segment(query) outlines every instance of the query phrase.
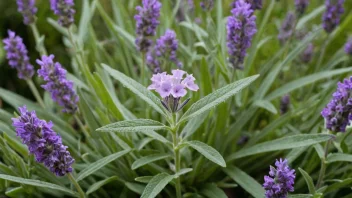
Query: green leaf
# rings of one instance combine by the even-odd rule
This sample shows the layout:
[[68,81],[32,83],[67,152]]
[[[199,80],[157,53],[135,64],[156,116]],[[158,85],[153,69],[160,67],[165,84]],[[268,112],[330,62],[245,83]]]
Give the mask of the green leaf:
[[352,178],[348,178],[344,180],[340,180],[340,181],[335,183],[331,185],[326,188],[325,193],[327,193],[335,191],[341,188],[350,188],[352,183]]
[[190,172],[194,170],[191,168],[185,168],[180,170],[176,173],[175,173],[174,177],[177,178],[182,175],[189,173]]
[[262,186],[257,181],[247,174],[238,168],[234,166],[233,166],[223,169],[226,174],[235,181],[245,190],[249,193],[256,198],[263,198],[265,194],[265,192]]
[[302,169],[300,168],[298,168],[301,173],[303,176],[307,184],[309,191],[311,194],[315,194],[315,189],[314,185],[313,180],[309,175],[309,174]]
[[102,66],[111,76],[117,80],[124,86],[131,90],[134,93],[140,98],[146,102],[153,108],[164,116],[169,117],[169,113],[167,113],[165,109],[162,105],[159,98],[156,96],[150,91],[142,85],[136,81],[122,73],[109,67],[108,65],[102,64]]
[[173,157],[171,155],[167,154],[153,154],[155,155],[151,155],[143,157],[137,160],[132,164],[131,169],[134,170],[142,166],[146,165],[155,161],[161,160],[164,159],[171,157]]
[[149,181],[154,177],[152,176],[143,176],[135,178],[135,182],[136,181],[143,183],[149,183]]
[[99,181],[95,183],[89,187],[86,193],[88,195],[94,192],[100,188],[104,185],[113,181],[118,180],[118,177],[117,176],[113,176],[108,178],[107,178],[103,180]]
[[140,195],[142,194],[145,188],[145,186],[137,183],[131,182],[126,182],[125,185],[127,188],[136,193]]
[[329,154],[327,157],[327,162],[329,163],[341,161],[344,162],[352,162],[352,155],[350,154],[336,153],[332,153],[334,154]]
[[16,187],[8,190],[5,192],[5,195],[9,197],[23,197],[24,194],[22,193],[25,193],[25,189],[21,186],[20,187]]
[[110,155],[99,160],[91,164],[86,168],[79,173],[76,180],[79,181],[87,177],[97,171],[111,162],[121,157],[131,151],[129,150],[124,150]]
[[265,100],[258,100],[253,104],[264,109],[274,114],[277,114],[277,110],[273,104],[269,101]]
[[288,198],[310,198],[314,196],[310,194],[296,194],[294,195],[288,195]]
[[184,142],[180,145],[178,146],[181,148],[185,146],[189,146],[196,150],[200,153],[205,157],[211,161],[223,167],[226,167],[226,163],[225,161],[219,152],[210,146],[202,142],[198,141],[186,141],[188,142]]
[[166,173],[161,173],[153,177],[145,188],[141,197],[142,198],[153,198],[157,196],[165,187],[166,185],[174,179],[174,176]]
[[180,123],[184,122],[203,113],[204,112],[216,106],[222,102],[224,102],[229,98],[237,93],[250,84],[259,77],[259,75],[255,75],[250,77],[249,77],[235,82],[225,86],[204,97],[192,105],[184,114],[181,118],[179,122]]
[[172,144],[171,142],[161,135],[157,133],[156,132],[151,130],[146,130],[148,131],[142,131],[142,133],[154,139],[164,143]]
[[137,119],[133,120],[130,120],[122,121],[110,124],[97,129],[97,131],[104,132],[121,132],[119,133],[128,132],[138,132],[154,130],[165,130],[169,129],[168,127],[159,122],[153,120],[147,119]]
[[308,13],[299,20],[296,26],[297,31],[298,30],[303,28],[307,26],[304,25],[309,21],[313,19],[317,16],[318,16],[325,10],[325,6],[323,5],[319,7],[314,9],[314,10]]
[[235,153],[230,155],[227,159],[227,162],[244,157],[248,156],[262,153],[272,151],[282,150],[295,148],[313,145],[318,143],[327,141],[333,138],[334,137],[333,135],[323,134],[299,134],[301,135],[297,135],[285,137],[278,139],[266,142],[261,143],[248,148],[245,148]]
[[210,183],[206,184],[205,184],[203,188],[201,189],[200,193],[204,195],[209,198],[227,198],[227,196],[223,190],[219,188],[216,185],[212,184],[208,184]]
[[325,71],[307,76],[298,79],[288,83],[275,90],[268,95],[268,96],[264,99],[269,101],[288,93],[289,93],[304,86],[308,85],[322,79],[326,78],[330,78],[333,76],[338,75],[352,71],[352,66],[348,68],[338,69],[329,71]]
[[39,187],[53,189],[51,190],[56,190],[61,191],[67,193],[71,195],[77,196],[76,192],[72,191],[71,190],[64,187],[62,187],[58,185],[50,183],[37,180],[21,178],[8,175],[0,174],[0,179],[4,179],[5,180],[27,185]]

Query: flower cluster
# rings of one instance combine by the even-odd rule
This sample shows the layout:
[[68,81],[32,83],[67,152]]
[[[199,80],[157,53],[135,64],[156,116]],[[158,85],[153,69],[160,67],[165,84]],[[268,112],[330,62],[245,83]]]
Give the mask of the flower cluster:
[[326,10],[324,14],[323,15],[323,28],[324,28],[326,32],[330,33],[339,25],[341,16],[344,12],[344,10],[343,6],[344,0],[326,0],[325,4],[326,8]]
[[8,62],[11,67],[16,69],[18,73],[18,77],[21,79],[29,79],[33,76],[34,72],[34,67],[30,64],[28,54],[26,47],[23,42],[23,39],[15,34],[15,33],[9,30],[8,33],[8,38],[7,38],[3,40],[4,46],[5,51],[6,49]]
[[201,2],[200,3],[201,8],[205,11],[211,11],[213,9],[214,5],[214,0],[205,0]]
[[251,9],[251,5],[247,3],[243,0],[238,0],[235,5],[235,9],[234,7],[231,12],[233,15],[228,18],[227,27],[227,45],[229,56],[229,61],[234,68],[243,69],[242,63],[243,64],[246,54],[246,50],[250,47],[252,39],[257,30],[256,27],[256,18],[253,14],[253,10]]
[[314,50],[314,45],[311,43],[309,43],[307,47],[300,56],[300,60],[304,63],[309,63],[311,60],[313,56]]
[[38,71],[39,76],[40,76],[48,83],[42,86],[45,90],[51,93],[52,99],[65,109],[61,111],[72,114],[76,112],[77,108],[77,103],[79,99],[76,93],[73,89],[73,83],[66,79],[66,71],[59,62],[54,63],[53,58],[54,60],[54,55],[47,56],[43,55],[41,60],[37,60],[37,63],[42,67]]
[[346,54],[351,55],[352,55],[352,38],[350,38],[345,45],[345,50]]
[[37,162],[43,163],[47,167],[54,173],[58,176],[63,176],[67,173],[73,172],[71,166],[74,162],[74,160],[67,149],[67,146],[62,145],[62,140],[60,136],[53,131],[53,123],[42,120],[37,117],[35,111],[29,112],[25,106],[19,108],[20,113],[20,117],[16,118],[12,118],[13,124],[16,130],[17,134],[22,140],[22,142],[28,146],[29,152],[35,156]]
[[309,3],[309,0],[295,0],[295,2],[296,12],[301,15],[304,13]]
[[61,26],[65,27],[69,27],[70,25],[74,23],[74,18],[75,10],[73,9],[74,3],[74,1],[72,0],[50,0],[51,6],[51,8],[54,12],[54,14],[59,16],[58,22]]
[[140,52],[147,52],[152,45],[152,40],[149,38],[156,35],[156,29],[160,22],[159,21],[160,14],[161,4],[158,0],[144,0],[142,1],[143,7],[139,6],[136,7],[136,9],[139,13],[133,17],[136,21],[136,31],[137,37],[135,41],[137,48]]
[[267,198],[286,198],[289,191],[290,192],[294,192],[294,188],[295,170],[290,168],[287,163],[287,162],[286,158],[285,160],[279,159],[281,160],[276,160],[275,164],[276,168],[270,166],[269,176],[265,176],[264,178],[264,182],[263,186],[266,191],[265,195],[266,197]]
[[35,6],[35,0],[17,0],[18,11],[23,14],[24,20],[24,24],[28,25],[34,23],[35,19],[35,15],[37,11],[37,8]]
[[285,114],[289,109],[290,101],[290,97],[289,95],[285,95],[281,98],[280,105],[280,111],[281,115]]
[[169,60],[179,67],[179,68],[182,67],[182,64],[177,58],[178,41],[176,38],[176,34],[175,32],[171,30],[167,30],[166,33],[157,40],[155,48],[149,52],[148,53],[146,58],[147,60],[147,65],[154,70],[155,73],[159,73],[161,69],[160,68],[160,64],[161,60],[159,59]]
[[282,24],[282,25],[279,32],[278,38],[282,45],[283,44],[292,36],[292,35],[294,31],[296,21],[296,17],[294,13],[290,12],[289,12],[286,17]]
[[348,78],[346,78],[343,82],[339,82],[338,85],[336,92],[333,94],[333,98],[332,99],[323,110],[321,113],[324,118],[325,118],[326,128],[334,132],[345,132],[347,125],[349,125],[351,120],[352,120],[352,77]]
[[[199,88],[197,84],[194,83],[195,79],[192,74],[190,75],[185,72],[185,71],[176,69],[178,70],[172,70],[172,75],[169,75],[165,72],[156,74],[155,73],[151,79],[152,83],[148,88],[150,90],[154,90],[160,94],[163,99],[162,103],[165,108],[171,112],[176,112],[182,109],[189,100],[189,99],[182,103],[184,104],[179,105],[180,98],[184,97],[187,93],[187,89],[193,91],[197,91]],[[186,73],[186,77],[184,79],[183,77]]]
[[[251,5],[251,9],[254,10],[258,10],[262,9],[262,0],[244,0]],[[231,3],[231,7],[234,8],[236,7],[236,1],[238,0],[235,0],[235,1]]]

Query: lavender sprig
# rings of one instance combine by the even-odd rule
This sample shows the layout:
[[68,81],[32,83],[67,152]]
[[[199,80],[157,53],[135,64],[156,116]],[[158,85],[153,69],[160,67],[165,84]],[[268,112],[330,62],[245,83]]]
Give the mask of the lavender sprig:
[[309,63],[311,60],[313,56],[314,50],[314,45],[311,43],[309,43],[307,47],[300,56],[300,58],[303,63]]
[[74,17],[75,11],[73,7],[74,5],[74,1],[72,0],[50,0],[51,8],[53,11],[55,15],[59,16],[58,23],[62,26],[67,28],[71,26],[70,25],[74,23]]
[[295,170],[290,168],[287,163],[287,162],[286,158],[285,160],[279,159],[281,160],[276,160],[275,164],[276,168],[270,166],[269,176],[265,176],[264,178],[264,182],[263,186],[266,191],[265,195],[266,197],[267,198],[287,198],[288,191],[289,192],[294,192],[294,188]]
[[345,50],[346,54],[351,55],[352,55],[352,38],[351,38],[346,42],[345,46]]
[[160,22],[159,21],[160,14],[161,4],[158,0],[143,0],[142,2],[143,6],[137,6],[136,9],[139,13],[134,16],[134,18],[136,21],[136,31],[137,37],[135,41],[137,48],[140,52],[146,53],[152,45],[152,40],[149,38],[155,36],[156,32],[156,29]]
[[296,12],[300,15],[302,15],[305,11],[309,3],[309,0],[295,0],[295,2]]
[[205,11],[211,11],[213,9],[214,5],[214,0],[204,0],[201,2],[200,3],[201,8]]
[[352,77],[348,78],[346,78],[343,82],[339,82],[337,88],[336,92],[331,96],[333,96],[331,100],[323,110],[320,114],[325,118],[326,128],[334,132],[345,132],[346,130],[347,125],[349,125],[352,119]]
[[234,7],[231,12],[233,15],[228,18],[227,27],[227,45],[229,56],[229,62],[234,68],[243,69],[243,65],[244,59],[246,55],[246,50],[251,46],[251,42],[253,37],[257,30],[256,27],[256,18],[253,14],[253,10],[251,9],[251,5],[247,3],[243,0],[236,1],[235,9]]
[[[251,9],[254,10],[258,10],[262,9],[262,0],[244,0],[248,3],[251,4]],[[231,7],[234,8],[236,7],[236,1],[238,0],[235,0],[235,1],[231,3]]]
[[66,71],[59,62],[54,63],[53,58],[54,60],[54,55],[46,56],[44,55],[40,61],[38,58],[37,63],[42,67],[38,71],[38,75],[42,77],[47,84],[41,86],[47,91],[50,92],[53,100],[63,107],[62,111],[67,113],[74,114],[77,109],[77,105],[79,98],[73,88],[73,83],[66,79]]
[[325,4],[326,8],[326,10],[324,14],[323,15],[323,27],[327,33],[330,33],[339,25],[341,16],[344,12],[344,10],[343,6],[344,0],[326,0]]
[[289,95],[285,95],[281,98],[280,105],[280,111],[281,115],[286,114],[289,109],[290,101],[290,97]]
[[22,140],[22,142],[28,146],[29,152],[35,156],[37,162],[42,163],[52,172],[58,176],[63,176],[68,173],[72,172],[72,165],[75,161],[67,150],[67,146],[62,145],[62,140],[60,136],[52,129],[54,123],[42,120],[37,117],[35,111],[29,112],[25,106],[22,107],[19,107],[20,117],[16,118],[12,118],[13,124],[16,130],[17,134]]
[[8,38],[3,39],[4,47],[5,51],[6,50],[7,54],[6,56],[8,60],[8,64],[9,64],[11,68],[15,68],[16,69],[18,73],[18,77],[21,79],[25,79],[26,80],[31,79],[34,73],[34,67],[30,64],[28,54],[26,47],[23,42],[23,39],[15,34],[16,33],[8,29]]
[[281,44],[284,44],[292,35],[293,34],[296,22],[296,17],[294,13],[293,12],[289,12],[286,17],[282,24],[282,25],[279,32],[278,38]]
[[22,14],[24,19],[23,20],[24,24],[29,25],[35,22],[35,15],[37,11],[37,9],[35,6],[35,0],[17,0],[18,11]]

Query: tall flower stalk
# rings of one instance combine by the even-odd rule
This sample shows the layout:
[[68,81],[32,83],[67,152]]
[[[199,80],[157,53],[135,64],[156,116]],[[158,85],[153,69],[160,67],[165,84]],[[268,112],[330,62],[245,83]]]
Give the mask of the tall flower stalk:
[[73,8],[74,4],[74,0],[50,0],[50,2],[51,8],[55,15],[56,15],[59,17],[58,22],[61,26],[68,28],[69,27],[74,23],[74,19],[75,9]]
[[35,22],[35,15],[37,11],[37,9],[35,6],[35,0],[17,0],[18,11],[23,15],[23,20],[24,24],[29,25]]

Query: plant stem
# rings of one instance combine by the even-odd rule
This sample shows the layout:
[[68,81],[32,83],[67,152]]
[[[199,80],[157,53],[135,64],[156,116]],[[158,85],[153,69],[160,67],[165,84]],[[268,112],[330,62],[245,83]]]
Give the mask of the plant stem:
[[318,180],[316,186],[317,189],[321,187],[321,185],[322,185],[326,170],[326,159],[328,152],[329,146],[331,142],[331,140],[329,140],[325,145],[324,153],[324,157],[321,160],[321,167]]
[[43,44],[44,43],[41,43],[40,39],[40,35],[36,25],[35,23],[33,24],[30,25],[30,26],[32,30],[32,32],[34,36],[36,44],[37,50],[41,55],[47,55],[47,52]]
[[[178,139],[176,130],[175,132],[174,130],[172,135],[173,137],[173,145],[174,151],[175,157],[174,155],[175,167],[175,171],[177,174],[180,170],[180,156],[179,149],[176,148],[178,144]],[[181,184],[180,177],[179,175],[176,179],[176,192],[177,198],[182,198],[181,189]]]
[[31,91],[36,99],[38,103],[39,103],[42,108],[45,108],[45,105],[37,89],[32,80],[33,79],[28,79],[30,80],[26,80],[27,83],[31,90]]
[[79,196],[80,198],[84,198],[86,197],[85,194],[82,189],[78,183],[72,175],[73,174],[69,173],[67,175],[71,182],[75,187],[77,190],[79,194]]
[[146,84],[144,83],[145,77],[145,61],[146,55],[144,52],[142,55],[142,63],[140,68],[141,72],[140,70],[141,74],[141,84],[144,85]]
[[80,119],[77,115],[76,113],[74,116],[74,117],[79,126],[85,135],[87,137],[91,137],[91,135],[86,129],[84,125]]

